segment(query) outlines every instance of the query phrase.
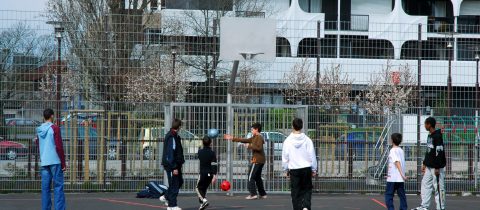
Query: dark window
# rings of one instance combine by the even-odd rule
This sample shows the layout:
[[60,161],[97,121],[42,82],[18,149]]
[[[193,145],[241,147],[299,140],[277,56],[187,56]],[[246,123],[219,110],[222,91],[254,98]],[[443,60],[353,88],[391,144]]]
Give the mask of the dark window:
[[480,39],[469,39],[459,38],[458,40],[457,38],[458,54],[457,59],[463,61],[474,61],[475,59],[475,55],[480,49]]
[[[214,49],[213,45],[214,41],[214,37],[200,37],[189,36],[185,37],[185,54],[188,55],[213,55]],[[219,51],[218,44],[217,45],[217,52]],[[218,39],[216,43],[219,43]]]
[[164,9],[166,9],[166,1],[168,0],[160,0],[161,4],[161,8]]
[[158,8],[158,1],[156,0],[151,0],[150,2],[150,6],[151,10],[157,10]]
[[337,24],[338,4],[338,0],[323,0],[322,3],[322,13],[325,13],[325,29],[328,30],[333,30],[337,29]]
[[457,20],[458,26],[457,26],[459,34],[460,33],[465,33],[470,34],[474,33],[476,34],[480,33],[480,16],[467,16],[461,15],[463,16],[459,16]]
[[281,37],[277,37],[276,40],[276,57],[291,57],[291,47],[289,41],[285,38]]
[[[450,55],[449,51],[447,46],[450,40],[446,38],[433,38],[422,42],[422,60],[447,60]],[[418,42],[414,40],[408,41],[403,44],[401,52],[401,59],[418,59],[417,50]],[[453,54],[453,42],[451,42],[452,48],[449,49]]]
[[[336,56],[336,46],[337,40],[335,35],[325,35],[325,38],[320,39],[320,53],[321,57],[330,58],[335,58]],[[299,44],[297,57],[316,57],[317,55],[317,39],[315,38],[304,38]]]
[[199,0],[195,1],[189,0],[165,0],[165,8],[168,9],[172,9],[193,10],[219,10],[232,11],[233,9],[233,0]]
[[144,33],[146,42],[149,44],[159,44],[160,42],[161,33],[161,29],[157,29],[147,28],[148,29],[144,29]]
[[358,58],[381,59],[394,59],[394,50],[393,46],[389,41],[385,40],[381,40],[369,39],[365,36],[342,36],[341,41],[340,56],[343,58]]

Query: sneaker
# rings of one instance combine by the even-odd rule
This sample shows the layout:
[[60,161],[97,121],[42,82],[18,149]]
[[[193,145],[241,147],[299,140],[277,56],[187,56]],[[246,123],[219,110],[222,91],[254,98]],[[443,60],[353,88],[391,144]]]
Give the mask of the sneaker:
[[303,210],[309,210],[307,208],[303,208]]
[[411,210],[428,210],[428,209],[421,206],[419,207],[417,207]]
[[166,196],[162,196],[158,199],[166,205],[164,206],[168,206],[168,202],[165,197]]
[[183,210],[181,208],[177,206],[178,207],[168,207],[167,210]]
[[248,200],[253,200],[258,199],[258,196],[257,195],[251,196],[253,195],[250,195],[245,198]]
[[260,196],[260,199],[267,199],[268,198],[267,195],[263,195],[265,196]]
[[199,210],[203,210],[207,208],[209,205],[208,201],[205,199],[202,201],[202,203],[199,208]]

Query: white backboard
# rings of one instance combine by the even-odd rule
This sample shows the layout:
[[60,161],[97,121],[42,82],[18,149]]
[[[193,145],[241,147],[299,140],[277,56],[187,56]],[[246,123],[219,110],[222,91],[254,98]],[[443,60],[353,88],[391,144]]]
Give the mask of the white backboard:
[[276,54],[276,20],[261,18],[243,18],[223,17],[220,22],[220,60],[229,61],[251,59],[268,62],[274,61]]

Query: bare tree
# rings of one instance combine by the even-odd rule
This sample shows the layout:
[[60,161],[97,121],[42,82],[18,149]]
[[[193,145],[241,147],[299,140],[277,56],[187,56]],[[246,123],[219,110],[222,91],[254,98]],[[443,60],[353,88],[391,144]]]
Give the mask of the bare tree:
[[[39,82],[39,89],[42,100],[45,102],[56,100],[56,70],[57,66],[47,66],[47,67],[41,78]],[[68,101],[72,100],[75,96],[79,94],[81,89],[81,76],[77,73],[79,72],[69,69],[67,70],[62,70],[62,96],[68,98]]]
[[185,65],[179,64],[175,66],[175,73],[173,73],[173,61],[169,58],[164,58],[156,62],[152,62],[148,66],[137,72],[131,72],[127,77],[127,93],[125,97],[125,101],[132,103],[161,103],[170,101],[171,96],[177,97],[175,101],[184,101],[189,87],[188,74],[187,68]]
[[395,113],[402,113],[412,104],[415,97],[415,89],[416,79],[411,70],[409,64],[401,65],[395,70],[389,61],[385,67],[378,74],[373,74],[370,82],[367,88],[364,92],[365,103],[364,106],[369,114],[380,115],[385,115]]
[[[29,79],[33,76],[35,76],[33,71],[37,66],[42,64],[51,59],[54,54],[53,40],[50,36],[44,35],[39,35],[24,22],[18,22],[0,33],[0,127],[3,127],[4,122],[4,108],[7,102],[22,100],[26,102],[21,106],[27,106],[32,102],[39,99],[33,91],[34,85]],[[5,134],[0,130],[0,136]]]
[[348,77],[348,74],[343,73],[341,69],[341,65],[337,64],[338,65],[332,65],[326,69],[321,77],[320,82],[320,86],[318,96],[318,104],[323,105],[326,107],[330,107],[334,108],[335,112],[338,113],[342,107],[349,106],[352,102],[351,97],[353,80]]
[[310,72],[310,68],[311,64],[307,59],[303,59],[302,62],[297,63],[293,67],[289,72],[284,74],[283,82],[286,86],[284,92],[285,98],[286,96],[287,101],[294,102],[306,100],[315,97],[315,91],[316,83],[314,74]]
[[[62,21],[67,33],[67,40],[72,56],[69,60],[81,70],[82,80],[87,82],[81,82],[88,85],[83,87],[85,93],[84,97],[90,101],[102,102],[96,105],[103,105],[104,101],[119,102],[124,100],[126,93],[126,76],[131,72],[136,70],[141,67],[141,59],[132,59],[131,55],[137,45],[143,45],[143,23],[146,13],[150,14],[146,9],[151,0],[138,0],[80,0],[76,1],[60,0],[49,0],[48,5],[48,17],[53,20]],[[114,109],[125,109],[121,107],[122,103],[114,103]]]
[[251,65],[244,65],[240,67],[238,74],[238,81],[239,81],[234,90],[234,99],[233,97],[234,102],[239,103],[248,103],[251,101],[252,97],[255,97],[259,92],[256,83],[255,78],[257,75],[257,69],[254,65],[250,64]]

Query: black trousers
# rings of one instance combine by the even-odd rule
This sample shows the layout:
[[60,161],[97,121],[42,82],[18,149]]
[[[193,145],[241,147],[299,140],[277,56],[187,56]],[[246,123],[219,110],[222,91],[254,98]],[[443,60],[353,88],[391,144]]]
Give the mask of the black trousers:
[[313,185],[312,182],[312,173],[311,166],[307,168],[289,170],[291,183],[290,183],[293,208],[295,210],[301,210],[304,208],[311,210],[311,201]]
[[254,196],[257,195],[257,189],[258,187],[258,192],[260,196],[265,196],[266,194],[261,176],[264,164],[252,163],[249,170],[248,187],[249,193],[250,191],[250,195]]
[[174,176],[172,171],[167,171],[167,175],[169,186],[165,196],[168,201],[168,207],[176,207],[177,205],[177,197],[179,193],[179,190],[182,186],[184,181],[183,178],[181,170],[179,170],[179,174]]
[[206,198],[206,196],[207,190],[210,185],[214,175],[212,174],[205,173],[201,173],[198,179],[196,188],[197,194],[199,198],[200,203],[202,203],[202,200]]

